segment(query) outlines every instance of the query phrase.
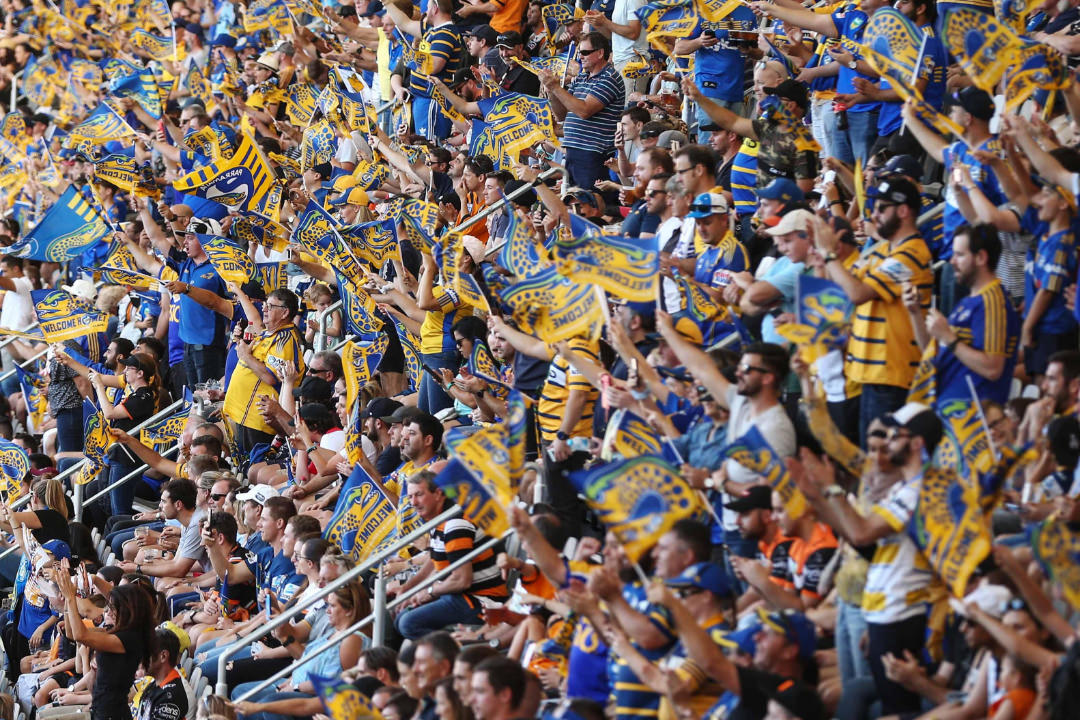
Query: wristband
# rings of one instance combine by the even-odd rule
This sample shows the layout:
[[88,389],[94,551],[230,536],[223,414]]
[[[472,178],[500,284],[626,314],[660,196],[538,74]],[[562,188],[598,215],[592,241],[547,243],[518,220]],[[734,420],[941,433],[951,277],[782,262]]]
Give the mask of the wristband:
[[947,345],[946,348],[949,352],[955,353],[955,350],[960,341],[959,335],[954,340]]
[[839,200],[835,200],[837,201],[832,201],[830,202],[830,206],[835,205],[844,205],[843,201]]
[[312,445],[306,449],[306,453],[309,455],[313,453],[314,451],[318,449],[319,445]]

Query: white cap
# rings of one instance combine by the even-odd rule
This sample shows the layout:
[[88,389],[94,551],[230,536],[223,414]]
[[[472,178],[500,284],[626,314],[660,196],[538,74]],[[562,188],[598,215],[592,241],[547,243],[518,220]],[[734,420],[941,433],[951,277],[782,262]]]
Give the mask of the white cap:
[[1011,591],[1006,586],[991,584],[982,584],[963,599],[966,604],[974,604],[989,615],[999,619],[1004,615],[1008,604],[1014,597]]
[[97,289],[93,282],[85,278],[79,278],[71,285],[62,285],[61,289],[70,294],[92,303],[96,300]]
[[279,496],[279,493],[271,486],[264,484],[257,484],[241,491],[237,495],[237,499],[241,501],[253,501],[264,507],[268,499]]
[[784,214],[777,225],[765,231],[772,236],[780,236],[795,232],[808,232],[813,225],[816,216],[811,211],[804,209],[797,209]]

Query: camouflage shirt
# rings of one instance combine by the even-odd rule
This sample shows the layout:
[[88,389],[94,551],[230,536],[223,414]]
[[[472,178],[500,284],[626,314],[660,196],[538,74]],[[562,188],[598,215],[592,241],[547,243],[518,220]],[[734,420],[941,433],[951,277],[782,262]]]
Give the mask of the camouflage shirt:
[[764,119],[760,117],[752,121],[754,130],[759,140],[759,149],[757,159],[757,187],[762,188],[778,177],[785,177],[793,180],[812,179],[816,177],[818,170],[818,154],[821,148],[813,138],[809,129],[799,121],[795,121],[793,126],[779,118]]

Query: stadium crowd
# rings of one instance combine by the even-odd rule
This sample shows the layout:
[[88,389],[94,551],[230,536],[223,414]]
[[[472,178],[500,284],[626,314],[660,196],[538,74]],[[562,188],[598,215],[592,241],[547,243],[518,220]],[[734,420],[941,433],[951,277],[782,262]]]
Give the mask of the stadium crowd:
[[1077,277],[1080,1],[593,0],[188,0],[0,0],[0,97],[11,97],[0,131],[0,575],[12,592],[0,615],[0,715],[7,719],[161,720],[642,718],[1059,720],[1080,697],[1080,343]]

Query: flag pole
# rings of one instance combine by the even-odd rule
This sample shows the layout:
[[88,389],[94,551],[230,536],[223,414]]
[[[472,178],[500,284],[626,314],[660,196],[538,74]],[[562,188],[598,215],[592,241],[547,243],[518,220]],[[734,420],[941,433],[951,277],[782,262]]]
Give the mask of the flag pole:
[[[916,86],[925,56],[929,38],[929,34],[924,32],[924,36],[920,45],[920,48],[912,74],[910,84],[912,92],[916,92]],[[901,128],[899,132],[900,137],[904,135],[906,131],[906,122],[902,122]]]

